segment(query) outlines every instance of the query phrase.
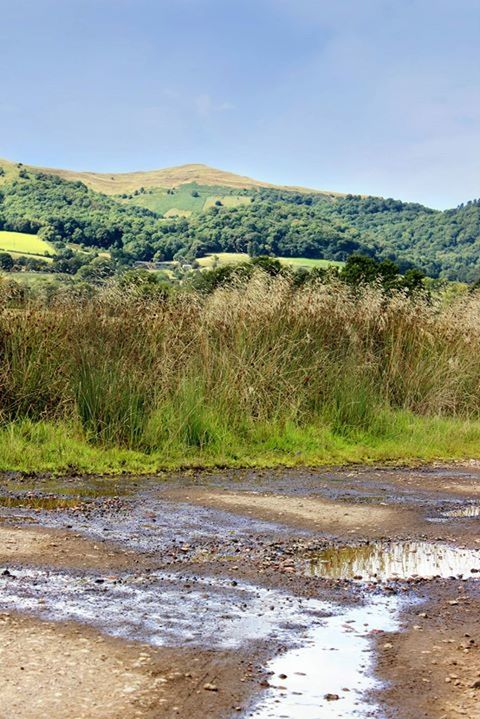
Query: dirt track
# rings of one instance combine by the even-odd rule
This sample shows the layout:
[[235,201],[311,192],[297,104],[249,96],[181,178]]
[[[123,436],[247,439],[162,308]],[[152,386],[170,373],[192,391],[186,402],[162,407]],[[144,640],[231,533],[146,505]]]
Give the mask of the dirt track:
[[[4,477],[0,490],[2,501],[0,531],[0,718],[42,718],[176,717],[226,719],[232,716],[317,717],[306,708],[311,690],[319,717],[352,717],[354,708],[362,707],[373,716],[432,719],[480,716],[480,584],[475,562],[480,543],[479,517],[447,517],[447,513],[469,505],[473,512],[480,498],[480,468],[473,465],[416,469],[286,470],[271,472],[231,472],[138,479]],[[317,577],[308,569],[325,548],[383,540],[385,545],[417,539],[419,556],[423,545],[474,550],[464,578],[429,579],[420,577],[348,580]],[[370,661],[365,671],[344,663],[344,677],[329,676],[326,689],[308,671],[299,693],[295,688],[305,671],[292,672],[282,680],[280,666],[296,666],[292,649],[321,643],[323,631],[331,642],[339,641],[340,668],[345,639]],[[358,618],[336,626],[334,616],[369,608],[368,629],[358,632]],[[384,606],[397,619],[394,631],[378,628]],[[331,648],[318,645],[318,663],[330,664]]]

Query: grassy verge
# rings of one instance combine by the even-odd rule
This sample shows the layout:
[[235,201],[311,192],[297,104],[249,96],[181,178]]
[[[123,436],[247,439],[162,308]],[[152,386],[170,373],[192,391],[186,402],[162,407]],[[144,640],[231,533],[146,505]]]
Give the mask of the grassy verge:
[[480,449],[480,297],[474,293],[447,304],[392,292],[388,296],[374,288],[352,291],[340,284],[315,283],[298,289],[288,278],[267,276],[260,272],[242,284],[220,288],[208,296],[187,292],[147,296],[114,285],[88,299],[67,291],[44,300],[0,298],[0,468],[29,471],[148,472],[184,466],[261,466],[363,462],[406,462],[476,458]]
[[416,464],[426,462],[460,460],[478,457],[480,445],[480,422],[433,418],[421,418],[405,412],[390,416],[382,436],[360,431],[349,437],[340,436],[327,427],[312,427],[300,428],[293,425],[281,428],[261,427],[248,437],[228,437],[214,447],[193,448],[181,443],[148,453],[115,447],[103,447],[88,442],[82,429],[65,423],[32,422],[27,420],[9,424],[0,430],[0,472],[13,470],[31,473],[51,472],[57,474],[77,472],[84,473],[132,473],[140,474],[186,468],[233,467],[318,466],[358,463]]

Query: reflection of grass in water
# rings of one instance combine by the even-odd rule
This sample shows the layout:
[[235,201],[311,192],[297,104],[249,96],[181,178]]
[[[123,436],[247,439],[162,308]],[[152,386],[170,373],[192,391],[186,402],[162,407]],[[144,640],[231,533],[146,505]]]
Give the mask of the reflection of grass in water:
[[350,579],[357,577],[365,579],[374,578],[381,580],[393,577],[406,578],[413,576],[431,576],[440,575],[444,577],[462,575],[470,576],[470,569],[480,567],[480,552],[473,550],[465,550],[440,544],[432,544],[424,542],[384,543],[379,542],[359,546],[332,548],[322,551],[310,563],[311,574],[324,577]]
[[467,507],[451,510],[444,512],[443,515],[444,517],[459,518],[465,517],[466,518],[473,518],[480,517],[480,506],[467,506]]
[[46,510],[65,509],[79,506],[85,501],[80,498],[75,499],[71,498],[53,497],[27,497],[29,496],[16,497],[4,496],[0,498],[0,506],[7,508],[21,508]]

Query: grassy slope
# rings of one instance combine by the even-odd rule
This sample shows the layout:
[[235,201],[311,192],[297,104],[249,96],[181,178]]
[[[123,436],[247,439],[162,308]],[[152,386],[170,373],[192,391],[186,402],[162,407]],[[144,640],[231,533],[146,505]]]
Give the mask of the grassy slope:
[[44,258],[47,254],[52,255],[56,254],[55,248],[50,244],[41,239],[35,235],[25,233],[4,231],[0,231],[0,251],[8,252],[17,256],[26,255],[31,256],[31,255]]
[[[210,268],[215,265],[221,265],[236,264],[249,261],[249,256],[245,253],[217,253],[197,259],[200,266],[204,268]],[[282,264],[293,266],[294,268],[303,267],[311,268],[318,267],[325,268],[331,266],[340,266],[344,263],[320,259],[310,259],[298,257],[290,258],[278,258]]]
[[[25,165],[25,169],[57,175],[67,180],[82,181],[90,188],[108,195],[131,193],[142,188],[171,188],[193,183],[204,186],[224,187],[242,189],[247,189],[259,187],[274,187],[280,189],[290,189],[298,191],[307,191],[306,188],[294,187],[289,188],[260,181],[200,164],[188,164],[182,166],[141,172],[119,173],[104,173],[84,172],[62,169],[35,167]],[[18,176],[19,169],[15,163],[0,159],[0,167],[4,168],[6,175],[0,179],[0,186],[3,182],[13,179]],[[341,193],[324,192],[331,196],[342,196]],[[307,190],[311,192],[316,190]]]

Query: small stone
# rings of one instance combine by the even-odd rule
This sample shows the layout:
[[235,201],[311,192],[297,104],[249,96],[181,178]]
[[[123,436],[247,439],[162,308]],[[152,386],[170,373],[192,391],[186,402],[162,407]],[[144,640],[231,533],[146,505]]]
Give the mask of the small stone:
[[332,693],[328,693],[323,697],[328,701],[336,701],[340,699],[339,695],[337,694]]
[[205,683],[203,687],[204,690],[214,692],[218,692],[218,688],[215,684],[211,683]]

